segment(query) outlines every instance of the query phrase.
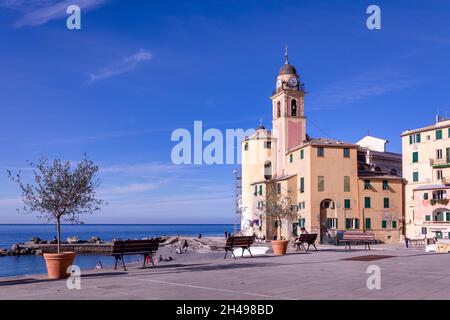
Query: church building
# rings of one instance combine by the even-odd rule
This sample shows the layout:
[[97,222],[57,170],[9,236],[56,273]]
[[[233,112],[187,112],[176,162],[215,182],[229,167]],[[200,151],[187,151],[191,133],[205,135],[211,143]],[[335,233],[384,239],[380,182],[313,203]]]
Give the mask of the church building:
[[272,130],[267,129],[261,123],[253,135],[246,138],[242,143],[242,181],[241,232],[269,240],[280,237],[276,230],[278,225],[266,211],[267,192],[269,185],[274,185],[277,193],[284,194],[291,204],[292,218],[286,218],[281,224],[281,238],[289,239],[298,234],[301,227],[305,227],[309,233],[319,233],[319,238],[322,243],[335,243],[338,231],[355,230],[372,232],[380,242],[399,242],[404,231],[404,207],[403,203],[404,181],[402,177],[402,155],[386,151],[387,140],[367,136],[355,144],[334,139],[321,137],[312,137],[307,134],[307,119],[305,113],[305,100],[306,92],[299,74],[294,66],[289,63],[286,48],[285,61],[277,74],[275,90],[270,98],[272,103]]

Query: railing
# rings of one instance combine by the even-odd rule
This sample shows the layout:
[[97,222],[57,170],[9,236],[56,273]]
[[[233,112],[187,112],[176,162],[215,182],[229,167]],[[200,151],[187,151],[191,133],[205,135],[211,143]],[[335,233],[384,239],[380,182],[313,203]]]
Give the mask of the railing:
[[450,159],[430,159],[430,162],[431,166],[435,167],[439,167],[441,166],[445,167],[446,166],[450,166]]

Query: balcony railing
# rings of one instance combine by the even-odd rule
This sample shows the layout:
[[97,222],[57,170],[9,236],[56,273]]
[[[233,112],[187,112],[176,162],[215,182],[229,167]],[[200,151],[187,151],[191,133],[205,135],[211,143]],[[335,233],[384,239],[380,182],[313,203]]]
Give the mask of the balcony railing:
[[439,168],[450,167],[450,159],[430,159],[430,164],[435,168]]

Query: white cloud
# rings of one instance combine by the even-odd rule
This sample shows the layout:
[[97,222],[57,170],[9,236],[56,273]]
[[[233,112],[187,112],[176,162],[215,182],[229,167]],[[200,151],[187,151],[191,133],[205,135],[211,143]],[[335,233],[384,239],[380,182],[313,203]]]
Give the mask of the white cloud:
[[134,54],[128,57],[123,58],[121,61],[117,62],[112,65],[101,70],[96,73],[91,74],[89,80],[86,82],[92,83],[119,75],[129,72],[133,70],[143,63],[149,60],[153,57],[151,53],[146,50],[142,49]]
[[108,0],[65,0],[61,1],[53,0],[42,1],[36,0],[0,0],[0,7],[15,10],[22,12],[22,16],[14,25],[15,27],[32,26],[37,26],[42,25],[52,20],[63,18],[67,16],[66,11],[68,6],[73,5],[78,5],[81,9],[83,13],[99,7],[105,4]]
[[370,71],[332,84],[320,90],[310,93],[308,104],[310,110],[324,110],[345,107],[352,104],[372,97],[384,95],[393,91],[400,90],[417,84],[420,80],[401,74],[385,70],[374,72]]

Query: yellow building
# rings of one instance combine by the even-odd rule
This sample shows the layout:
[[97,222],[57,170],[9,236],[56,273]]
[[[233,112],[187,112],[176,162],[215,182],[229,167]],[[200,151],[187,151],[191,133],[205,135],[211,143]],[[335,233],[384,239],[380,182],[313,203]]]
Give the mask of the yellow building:
[[449,203],[450,193],[450,121],[437,117],[435,124],[422,128],[405,131],[402,135],[403,161],[403,174],[407,184],[405,190],[406,223],[407,237],[413,239],[428,237],[450,238],[450,207]]
[[268,130],[261,123],[254,135],[246,138],[242,143],[242,210],[241,229],[244,233],[272,240],[276,235],[275,224],[265,212],[266,187],[270,183],[276,183],[278,192],[287,195],[291,201],[295,218],[282,222],[282,237],[289,239],[298,233],[298,229],[303,226],[310,232],[318,233],[322,242],[335,243],[338,230],[357,230],[373,232],[378,240],[385,242],[399,241],[402,232],[404,183],[402,178],[401,155],[393,153],[386,152],[387,141],[369,136],[354,144],[326,138],[312,138],[306,134],[305,99],[305,92],[295,67],[290,64],[286,53],[285,63],[281,68],[276,80],[276,88],[271,97],[272,103],[272,130]]

